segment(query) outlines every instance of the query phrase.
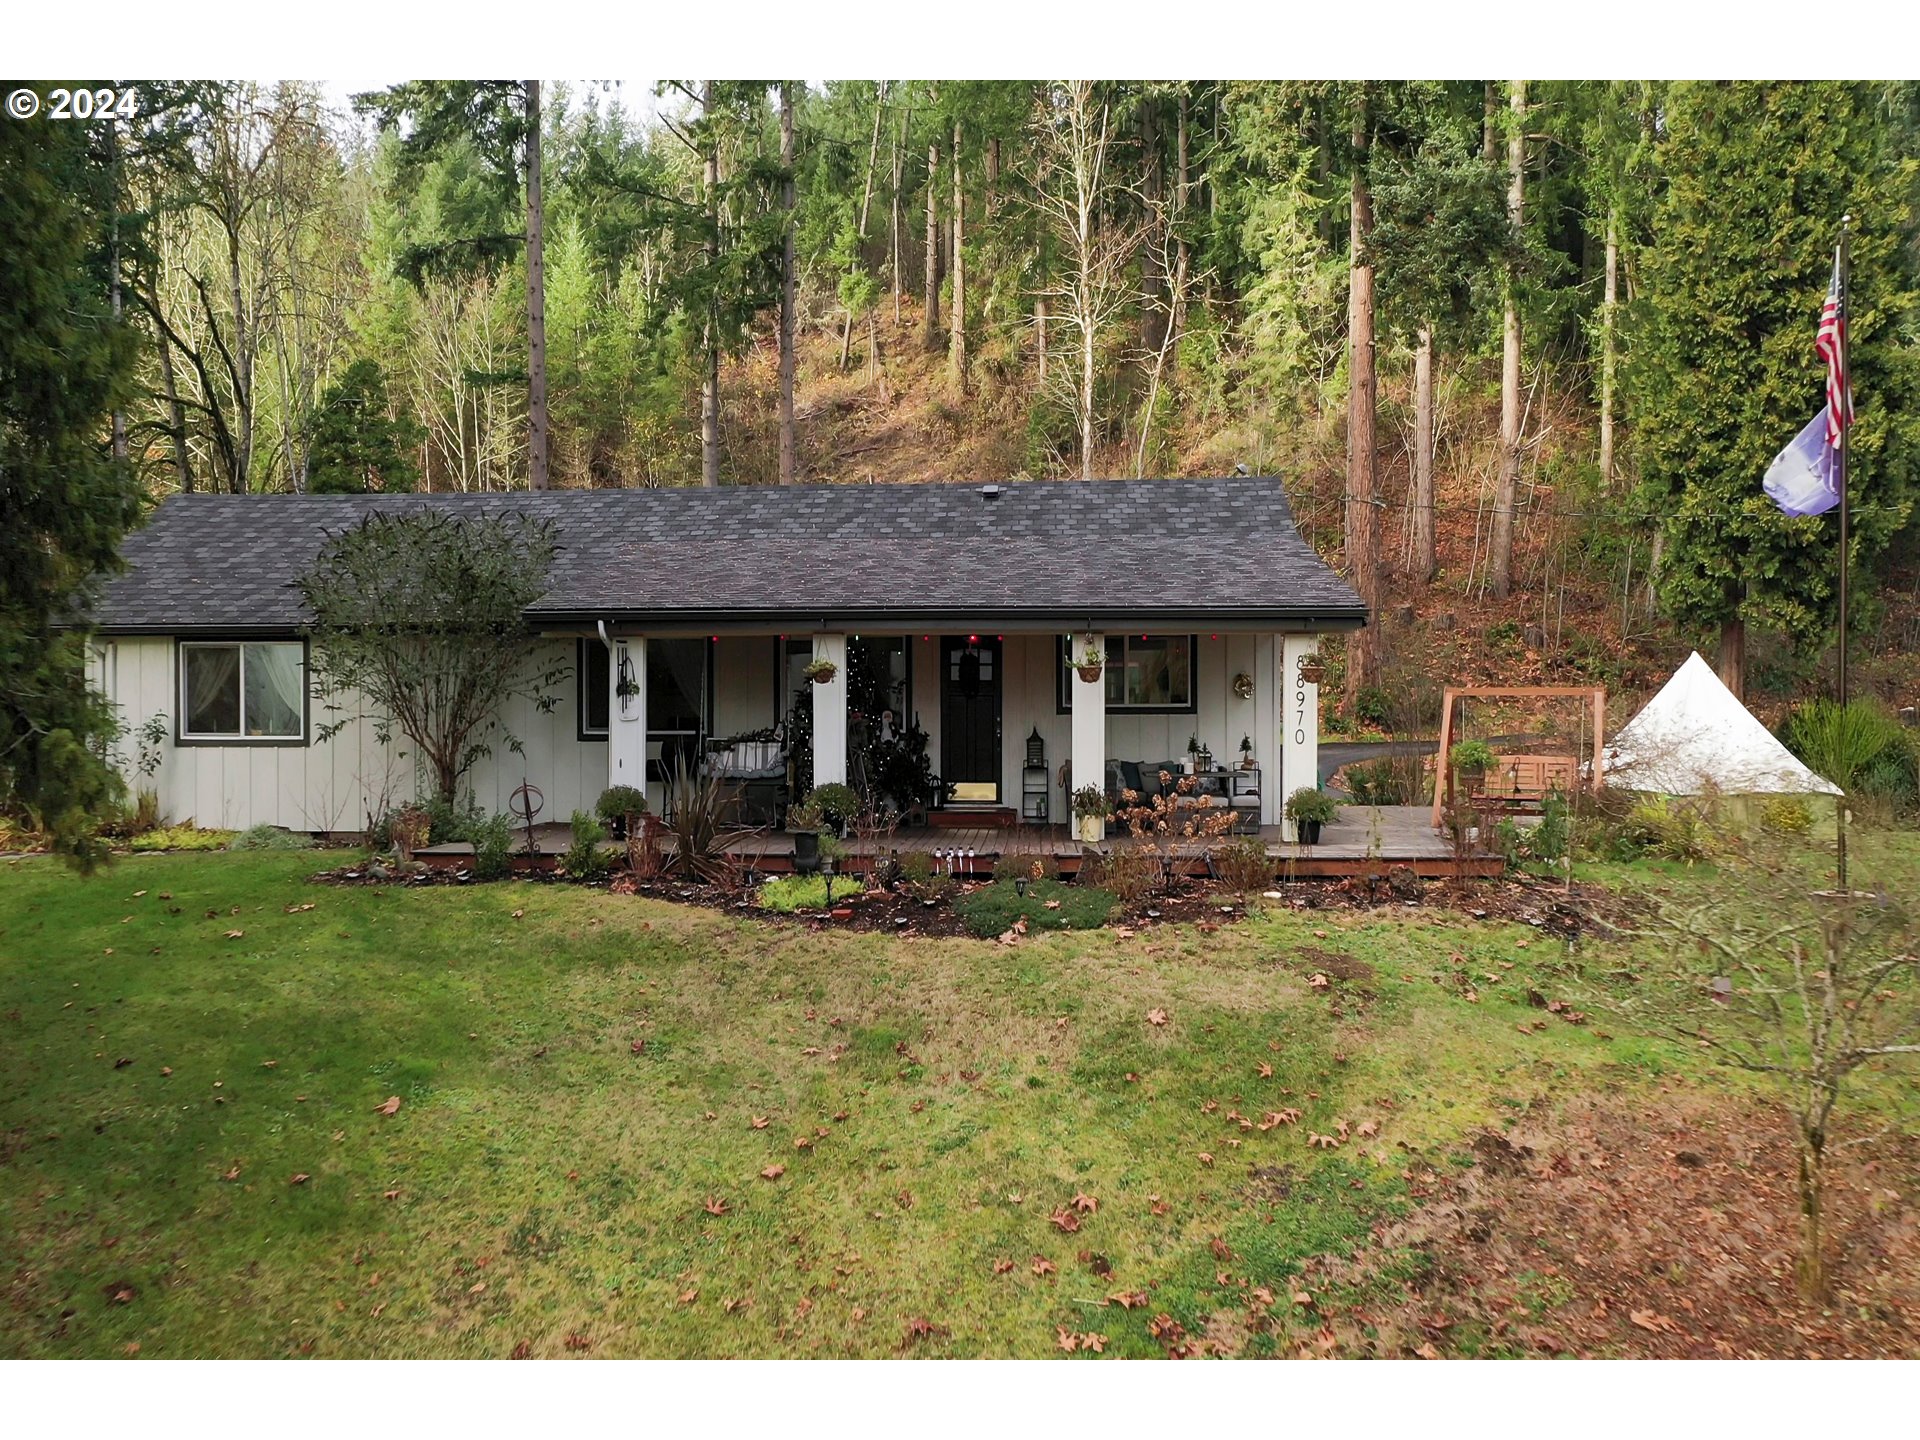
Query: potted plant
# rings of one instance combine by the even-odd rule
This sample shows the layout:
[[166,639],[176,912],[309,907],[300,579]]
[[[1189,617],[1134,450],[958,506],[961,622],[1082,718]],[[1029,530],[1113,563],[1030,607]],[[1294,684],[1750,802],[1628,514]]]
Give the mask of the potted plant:
[[802,675],[808,680],[817,685],[823,685],[832,681],[838,672],[838,667],[833,661],[824,657],[816,657],[803,668]]
[[785,826],[794,839],[794,866],[797,873],[808,875],[818,872],[821,863],[820,848],[821,807],[808,797],[788,807]]
[[644,793],[635,787],[618,784],[603,791],[596,804],[596,814],[609,828],[611,839],[618,841],[626,840],[630,832],[638,828],[636,822],[648,813],[648,803]]
[[1319,684],[1324,677],[1324,663],[1316,651],[1302,656],[1297,664],[1297,677],[1302,684]]
[[1199,768],[1199,757],[1201,749],[1201,745],[1196,732],[1190,735],[1186,743],[1185,750],[1189,757],[1189,773],[1197,772]]
[[1449,753],[1448,762],[1458,781],[1464,780],[1469,791],[1497,764],[1497,756],[1485,741],[1469,740],[1455,744]]
[[1093,645],[1091,634],[1089,635],[1078,656],[1073,659],[1072,663],[1082,681],[1092,684],[1100,681],[1104,668],[1104,653]]
[[848,785],[835,782],[816,787],[807,798],[820,809],[822,823],[835,835],[844,838],[849,823],[860,814],[862,806],[859,795]]
[[1241,757],[1240,767],[1244,770],[1253,770],[1255,763],[1253,753],[1253,747],[1250,735],[1244,734],[1239,746]]
[[1322,827],[1336,818],[1340,803],[1327,793],[1312,787],[1302,787],[1291,794],[1285,804],[1285,815],[1294,823],[1300,843],[1311,846],[1319,843]]
[[1108,801],[1103,791],[1096,785],[1088,784],[1076,789],[1072,796],[1072,810],[1078,825],[1081,841],[1097,844],[1104,836],[1104,823],[1109,811]]

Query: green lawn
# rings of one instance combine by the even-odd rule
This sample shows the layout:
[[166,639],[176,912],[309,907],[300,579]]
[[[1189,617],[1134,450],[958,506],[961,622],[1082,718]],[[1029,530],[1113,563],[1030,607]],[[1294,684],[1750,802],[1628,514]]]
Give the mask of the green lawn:
[[[388,891],[312,885],[314,854],[134,856],[85,881],[46,860],[0,866],[0,1244],[8,1278],[0,1354],[18,1356],[358,1356],[648,1355],[1059,1354],[1057,1327],[1105,1335],[1105,1355],[1162,1354],[1149,1323],[1166,1313],[1193,1334],[1262,1285],[1280,1294],[1278,1334],[1252,1335],[1248,1353],[1289,1352],[1316,1321],[1289,1314],[1284,1286],[1304,1256],[1350,1247],[1403,1205],[1410,1153],[1442,1165],[1465,1134],[1545,1096],[1616,1088],[1700,1060],[1682,1047],[1558,1022],[1529,1034],[1526,990],[1571,986],[1575,955],[1540,932],[1423,912],[1277,913],[1221,929],[1033,934],[1016,944],[829,934],[549,884]],[[1079,1195],[1097,1202],[1067,1234],[1049,1218]],[[1098,1304],[1111,1293],[1139,1291],[1144,1308]],[[1299,1121],[1256,1128],[1269,1112],[1291,1109]]]

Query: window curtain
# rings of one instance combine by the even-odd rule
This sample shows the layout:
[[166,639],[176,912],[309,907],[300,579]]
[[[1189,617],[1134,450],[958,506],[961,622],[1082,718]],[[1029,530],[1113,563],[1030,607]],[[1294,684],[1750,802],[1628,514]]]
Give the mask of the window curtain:
[[650,641],[648,648],[648,694],[647,727],[650,735],[669,733],[700,734],[704,729],[707,645],[704,640],[671,639]]
[[259,736],[298,737],[303,731],[303,648],[296,644],[248,644],[244,676],[247,734]]
[[240,652],[238,646],[194,646],[184,651],[186,733],[192,735],[236,735],[240,733],[240,693],[239,682]]

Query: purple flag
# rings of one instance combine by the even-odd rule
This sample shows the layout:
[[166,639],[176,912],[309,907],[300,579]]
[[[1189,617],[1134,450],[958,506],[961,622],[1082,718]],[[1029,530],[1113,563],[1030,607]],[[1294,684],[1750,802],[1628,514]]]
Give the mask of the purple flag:
[[1838,453],[1828,442],[1828,407],[1824,407],[1773,460],[1762,482],[1766,493],[1783,512],[1790,516],[1818,515],[1839,504],[1837,473]]

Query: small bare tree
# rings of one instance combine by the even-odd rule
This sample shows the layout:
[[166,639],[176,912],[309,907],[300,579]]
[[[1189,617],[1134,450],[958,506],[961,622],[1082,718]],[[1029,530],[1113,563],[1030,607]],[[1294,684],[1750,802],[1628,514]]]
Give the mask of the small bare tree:
[[1812,870],[1789,850],[1756,848],[1702,883],[1660,903],[1658,924],[1644,931],[1670,958],[1657,986],[1675,1029],[1740,1069],[1778,1078],[1797,1146],[1801,1247],[1796,1276],[1806,1298],[1820,1299],[1828,1285],[1823,1254],[1823,1206],[1833,1118],[1856,1071],[1892,1057],[1920,1054],[1920,937],[1909,899],[1920,891],[1920,866],[1887,853],[1874,856],[1875,890],[1830,891],[1813,888]]
[[1032,201],[1060,248],[1064,263],[1060,275],[1040,277],[1035,297],[1047,301],[1044,313],[1078,338],[1078,373],[1059,372],[1069,392],[1079,435],[1082,479],[1094,477],[1095,385],[1102,332],[1132,302],[1131,264],[1144,236],[1140,224],[1122,218],[1127,188],[1115,179],[1111,168],[1114,121],[1104,87],[1096,81],[1063,81],[1045,88],[1034,121],[1038,162]]

